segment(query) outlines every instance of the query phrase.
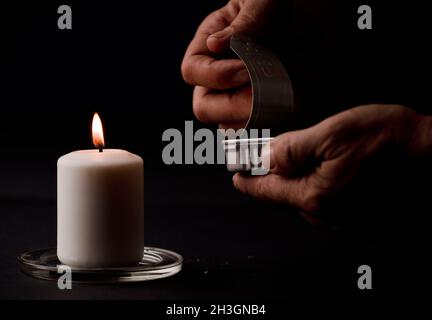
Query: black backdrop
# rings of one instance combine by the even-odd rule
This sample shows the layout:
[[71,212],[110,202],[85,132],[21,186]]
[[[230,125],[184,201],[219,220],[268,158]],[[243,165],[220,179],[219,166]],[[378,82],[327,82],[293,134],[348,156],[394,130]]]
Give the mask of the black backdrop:
[[[107,146],[137,149],[159,159],[161,134],[167,127],[183,127],[183,121],[193,119],[191,108],[191,88],[181,80],[180,65],[185,49],[200,21],[211,11],[223,5],[226,1],[209,1],[189,0],[162,2],[113,2],[93,1],[89,3],[74,0],[69,3],[73,9],[73,30],[58,30],[57,23],[59,1],[26,2],[2,4],[2,20],[4,36],[2,40],[2,92],[1,125],[2,145],[21,150],[29,148],[45,148],[64,151],[91,147],[89,136],[89,125],[93,111],[99,111],[106,125]],[[273,36],[272,41],[291,74],[306,111],[312,110],[319,115],[312,120],[318,122],[326,114],[355,105],[372,102],[403,103],[425,112],[429,112],[424,102],[427,97],[427,86],[420,78],[429,71],[427,38],[429,31],[427,12],[414,3],[372,1],[374,30],[361,31],[356,28],[358,1],[340,2],[333,0],[327,2],[293,0],[287,9],[287,16]]]
[[[203,0],[183,1],[86,1],[67,1],[73,12],[73,30],[58,30],[57,23],[59,1],[10,1],[1,5],[2,41],[0,116],[0,199],[2,251],[1,258],[0,297],[5,298],[214,298],[356,296],[356,267],[360,264],[372,264],[380,275],[385,275],[389,261],[383,253],[399,250],[400,243],[378,242],[369,229],[341,230],[316,229],[303,222],[292,210],[245,198],[231,187],[231,176],[223,166],[165,166],[161,160],[163,130],[173,127],[183,128],[184,120],[192,120],[191,89],[181,80],[180,65],[185,49],[200,21],[212,10],[221,6],[225,1]],[[91,148],[90,121],[94,111],[99,111],[104,123],[107,147],[122,148],[141,155],[145,160],[146,243],[177,250],[187,258],[185,272],[179,277],[149,285],[117,288],[81,288],[67,294],[57,290],[54,285],[28,278],[18,272],[15,256],[25,249],[55,245],[55,215],[56,161],[59,156],[73,150]],[[310,110],[312,124],[327,114],[361,103],[382,101],[404,103],[427,113],[427,83],[422,76],[430,70],[427,41],[430,36],[427,12],[414,3],[372,2],[374,30],[362,33],[356,29],[356,8],[363,3],[347,2],[335,9],[330,2],[312,1],[315,5],[306,5],[299,15],[293,13],[295,30],[281,26],[281,41],[275,48],[285,62],[293,77],[306,110]],[[344,209],[347,214],[360,204],[370,213],[388,217],[394,210],[360,197]],[[377,226],[374,231],[387,240],[400,225]],[[411,244],[404,244],[403,252],[411,252]],[[403,232],[412,236],[412,227],[406,227]],[[327,10],[330,15],[319,18]]]

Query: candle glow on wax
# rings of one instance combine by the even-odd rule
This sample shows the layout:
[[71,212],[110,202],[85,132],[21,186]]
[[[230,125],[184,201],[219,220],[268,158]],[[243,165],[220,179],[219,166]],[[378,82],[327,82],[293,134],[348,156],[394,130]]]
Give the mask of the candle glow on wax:
[[144,242],[144,175],[143,158],[122,149],[105,149],[102,123],[100,118],[96,112],[92,121],[92,132],[94,146],[99,149],[73,151],[59,158],[57,164],[57,255],[61,263],[74,267],[85,268],[102,268],[136,266],[143,259]]
[[98,114],[96,112],[93,117],[92,124],[92,133],[93,143],[95,147],[99,149],[101,153],[105,145],[104,139],[103,128],[101,120]]

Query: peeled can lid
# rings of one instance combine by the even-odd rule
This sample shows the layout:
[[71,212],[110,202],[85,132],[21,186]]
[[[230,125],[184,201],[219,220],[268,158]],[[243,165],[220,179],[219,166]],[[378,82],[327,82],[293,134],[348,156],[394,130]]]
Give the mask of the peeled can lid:
[[244,63],[251,79],[252,93],[252,104],[251,113],[247,123],[244,129],[270,129],[274,132],[285,132],[295,128],[296,116],[298,108],[294,102],[294,94],[291,80],[284,66],[275,54],[270,50],[247,36],[237,34],[232,36],[230,42],[230,46],[232,50]]

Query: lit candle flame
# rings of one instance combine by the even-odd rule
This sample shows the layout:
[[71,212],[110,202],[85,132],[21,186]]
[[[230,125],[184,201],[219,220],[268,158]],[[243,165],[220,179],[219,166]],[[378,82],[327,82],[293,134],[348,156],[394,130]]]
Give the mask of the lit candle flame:
[[98,114],[96,113],[95,112],[92,122],[92,131],[93,143],[95,147],[99,149],[101,152],[105,145],[104,139],[103,128],[101,120]]

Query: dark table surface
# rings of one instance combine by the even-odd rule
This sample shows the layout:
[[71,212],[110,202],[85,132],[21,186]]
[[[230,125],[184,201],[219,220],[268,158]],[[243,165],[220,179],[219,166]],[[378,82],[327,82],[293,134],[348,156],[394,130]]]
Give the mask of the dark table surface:
[[376,243],[351,232],[315,227],[303,221],[296,212],[288,208],[258,201],[243,196],[232,187],[231,176],[222,166],[156,166],[145,161],[145,244],[177,251],[184,256],[184,269],[178,274],[170,278],[142,283],[114,285],[74,285],[72,290],[59,290],[55,281],[48,281],[35,279],[20,272],[17,256],[25,250],[56,246],[55,156],[44,156],[42,152],[31,155],[32,161],[15,156],[3,156],[0,208],[1,215],[0,234],[0,298],[7,299],[214,299],[285,298],[298,297],[313,298],[354,296],[359,294],[357,287],[357,269],[359,264],[376,264]]

